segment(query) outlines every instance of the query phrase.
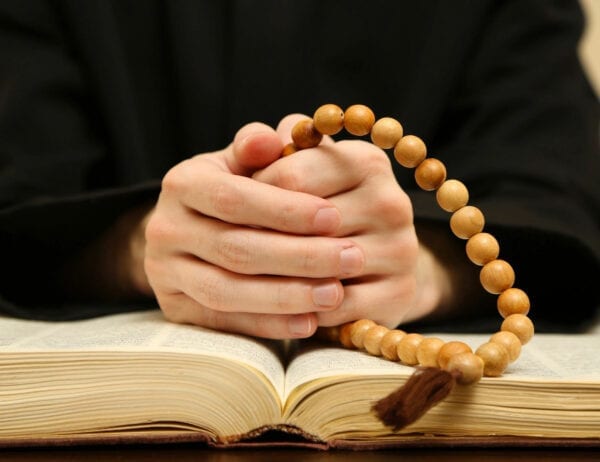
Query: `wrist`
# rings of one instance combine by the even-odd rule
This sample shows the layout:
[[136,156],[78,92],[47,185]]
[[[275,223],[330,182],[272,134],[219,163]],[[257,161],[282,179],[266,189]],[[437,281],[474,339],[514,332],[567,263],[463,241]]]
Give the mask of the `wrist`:
[[410,318],[404,321],[410,321],[433,315],[441,315],[449,310],[449,302],[453,296],[452,278],[447,270],[442,263],[430,248],[420,241],[415,273],[416,285],[416,290],[413,308],[409,314]]
[[145,248],[146,244],[145,229],[154,208],[145,205],[129,212],[122,216],[114,226],[113,247],[116,251],[114,270],[118,292],[122,296],[126,298],[136,298],[152,296],[153,292],[149,284],[144,268]]
[[97,238],[68,260],[58,273],[56,283],[66,298],[72,300],[103,300],[118,301],[133,300],[152,296],[152,291],[144,273],[145,237],[145,228],[151,209],[148,205],[131,210],[124,214]]
[[478,268],[471,264],[465,254],[463,242],[448,234],[444,226],[433,223],[416,223],[419,246],[416,275],[417,281],[417,291],[415,299],[415,318],[427,316],[431,319],[439,319],[476,310],[485,295],[480,289],[478,273]]

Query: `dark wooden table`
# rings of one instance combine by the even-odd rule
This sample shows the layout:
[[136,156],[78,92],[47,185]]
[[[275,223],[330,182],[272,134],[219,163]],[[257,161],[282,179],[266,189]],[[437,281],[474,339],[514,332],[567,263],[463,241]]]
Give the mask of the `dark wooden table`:
[[76,462],[80,461],[91,462],[125,461],[129,462],[142,461],[146,462],[165,461],[185,462],[192,461],[221,462],[254,462],[275,461],[288,462],[307,461],[330,462],[350,462],[367,461],[371,462],[402,461],[440,462],[449,461],[482,461],[489,462],[513,460],[551,462],[579,460],[586,461],[600,461],[600,449],[532,448],[523,449],[507,448],[482,449],[484,448],[410,449],[375,451],[324,451],[294,448],[226,449],[210,449],[203,445],[191,444],[176,445],[127,445],[60,448],[24,448],[0,450],[0,461],[5,462],[37,462],[47,461]]

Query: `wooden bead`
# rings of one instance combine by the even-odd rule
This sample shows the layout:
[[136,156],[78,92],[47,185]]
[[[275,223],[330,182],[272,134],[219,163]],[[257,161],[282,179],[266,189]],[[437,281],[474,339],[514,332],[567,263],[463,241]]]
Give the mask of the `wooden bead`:
[[442,209],[449,212],[453,212],[463,207],[468,203],[469,197],[468,190],[464,184],[458,180],[452,179],[445,181],[439,188],[436,193],[436,198],[439,205]]
[[513,362],[519,357],[521,350],[521,343],[519,339],[516,335],[509,331],[500,331],[492,335],[489,342],[500,344],[504,346],[508,353],[509,357],[509,362]]
[[408,135],[403,137],[399,140],[394,148],[394,156],[398,163],[404,167],[409,168],[415,168],[426,158],[427,152],[426,146],[422,139],[413,135]]
[[522,345],[528,343],[534,335],[534,326],[531,320],[527,316],[519,314],[513,314],[506,318],[501,325],[501,330],[511,332],[518,337]]
[[482,378],[484,371],[484,361],[478,356],[470,352],[463,352],[450,357],[447,363],[445,370],[450,372],[459,370],[460,374],[456,382],[463,385],[470,385],[476,383]]
[[284,156],[285,157],[297,152],[298,150],[294,143],[289,143],[283,147],[282,156]]
[[396,120],[389,117],[383,117],[375,122],[371,130],[371,141],[377,146],[383,149],[393,148],[402,137],[403,133],[403,126]]
[[468,257],[474,264],[482,266],[498,257],[500,251],[498,242],[493,235],[483,232],[475,234],[469,238],[466,244],[466,252]]
[[371,130],[375,122],[375,115],[371,109],[364,105],[356,104],[358,105],[353,105],[347,108],[344,114],[344,127],[349,133],[358,136],[363,136],[368,134]]
[[442,185],[446,178],[446,167],[442,162],[434,158],[427,158],[419,164],[415,171],[415,178],[416,182],[421,189],[428,191],[436,190]]
[[364,347],[364,338],[368,330],[377,324],[374,321],[366,319],[361,319],[353,323],[350,334],[352,343],[356,348],[361,349]]
[[497,308],[501,316],[505,318],[513,314],[518,314],[527,315],[530,309],[530,302],[529,298],[525,292],[518,288],[510,287],[512,288],[507,289],[500,294],[497,300]]
[[422,335],[415,333],[411,333],[404,336],[397,346],[397,353],[400,360],[403,363],[407,365],[414,365],[418,364],[416,353],[419,345],[424,338]]
[[396,361],[398,360],[397,347],[398,344],[406,334],[406,332],[397,329],[393,329],[388,331],[383,337],[381,341],[380,348],[382,356],[389,360]]
[[448,361],[452,356],[467,352],[472,354],[472,350],[470,346],[463,342],[457,341],[451,341],[444,344],[439,351],[437,360],[439,365],[441,369],[447,370]]
[[340,327],[339,334],[339,342],[346,348],[351,349],[356,348],[352,342],[351,337],[351,330],[353,325],[352,321],[344,324]]
[[303,119],[297,123],[292,129],[292,138],[295,145],[298,149],[305,149],[317,146],[321,141],[323,135],[316,130],[312,119]]
[[450,221],[450,227],[453,233],[458,237],[462,239],[468,239],[474,235],[481,232],[483,230],[485,223],[484,215],[477,207],[471,206],[464,206],[452,214]]
[[514,271],[509,263],[500,259],[496,259],[485,264],[480,271],[480,281],[485,290],[493,294],[498,294],[510,288],[514,283],[515,279],[515,275]]
[[369,329],[366,333],[364,337],[363,343],[364,347],[369,354],[376,356],[381,356],[381,342],[383,337],[389,330],[386,326],[376,325]]
[[502,375],[509,363],[509,354],[504,346],[498,343],[489,342],[483,344],[476,350],[475,354],[483,360],[484,364],[484,368],[483,372],[485,376],[494,377]]
[[438,367],[438,355],[440,350],[445,343],[442,339],[435,337],[429,337],[423,339],[419,345],[417,349],[416,355],[418,363],[422,366],[429,367]]
[[317,131],[325,135],[334,135],[340,132],[344,126],[344,112],[340,107],[334,104],[325,104],[318,108],[313,115],[314,125]]

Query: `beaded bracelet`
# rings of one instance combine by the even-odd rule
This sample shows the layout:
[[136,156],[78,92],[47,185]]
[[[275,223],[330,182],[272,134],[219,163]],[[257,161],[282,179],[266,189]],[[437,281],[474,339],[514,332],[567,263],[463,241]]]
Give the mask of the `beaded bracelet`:
[[455,383],[466,385],[477,383],[483,376],[492,377],[501,375],[509,364],[518,358],[522,346],[532,338],[534,331],[533,323],[527,315],[530,308],[529,298],[523,290],[513,287],[515,274],[510,264],[499,258],[499,244],[492,235],[483,231],[485,221],[483,213],[476,207],[468,205],[469,193],[465,185],[456,179],[447,179],[446,167],[440,160],[428,157],[425,143],[417,136],[403,134],[402,124],[390,117],[376,119],[372,110],[363,104],[352,105],[344,111],[336,104],[326,104],[317,109],[312,118],[299,121],[292,129],[292,142],[284,148],[283,155],[289,155],[297,151],[317,146],[325,135],[335,135],[343,129],[355,136],[369,135],[373,144],[385,150],[392,149],[396,161],[405,168],[415,168],[414,174],[417,185],[423,190],[436,192],[436,199],[442,209],[451,213],[450,229],[458,238],[466,240],[466,254],[470,261],[481,267],[480,281],[485,291],[498,295],[497,308],[503,319],[500,330],[473,352],[470,346],[460,341],[445,342],[441,339],[387,328],[367,319],[362,319],[333,328],[324,329],[324,335],[348,348],[354,348],[411,366],[421,366],[402,388],[375,404],[374,409],[384,423],[398,429],[415,420],[449,393]]

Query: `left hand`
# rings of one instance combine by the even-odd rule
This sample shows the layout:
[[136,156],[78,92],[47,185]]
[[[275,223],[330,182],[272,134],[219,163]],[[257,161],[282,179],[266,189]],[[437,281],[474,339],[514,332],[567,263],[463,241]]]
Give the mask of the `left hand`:
[[[448,289],[448,277],[431,252],[419,244],[414,226],[411,200],[396,181],[389,158],[384,151],[368,142],[357,140],[333,142],[326,137],[321,145],[280,159],[254,174],[254,179],[285,189],[307,193],[327,199],[340,211],[342,222],[335,236],[349,238],[364,251],[365,262],[360,276],[342,280],[344,287],[344,299],[341,307],[333,311],[317,313],[319,326],[332,326],[363,318],[369,318],[380,324],[390,327],[425,316],[435,310]],[[291,141],[291,128],[302,116],[292,115],[282,120],[277,130],[284,143]]]

